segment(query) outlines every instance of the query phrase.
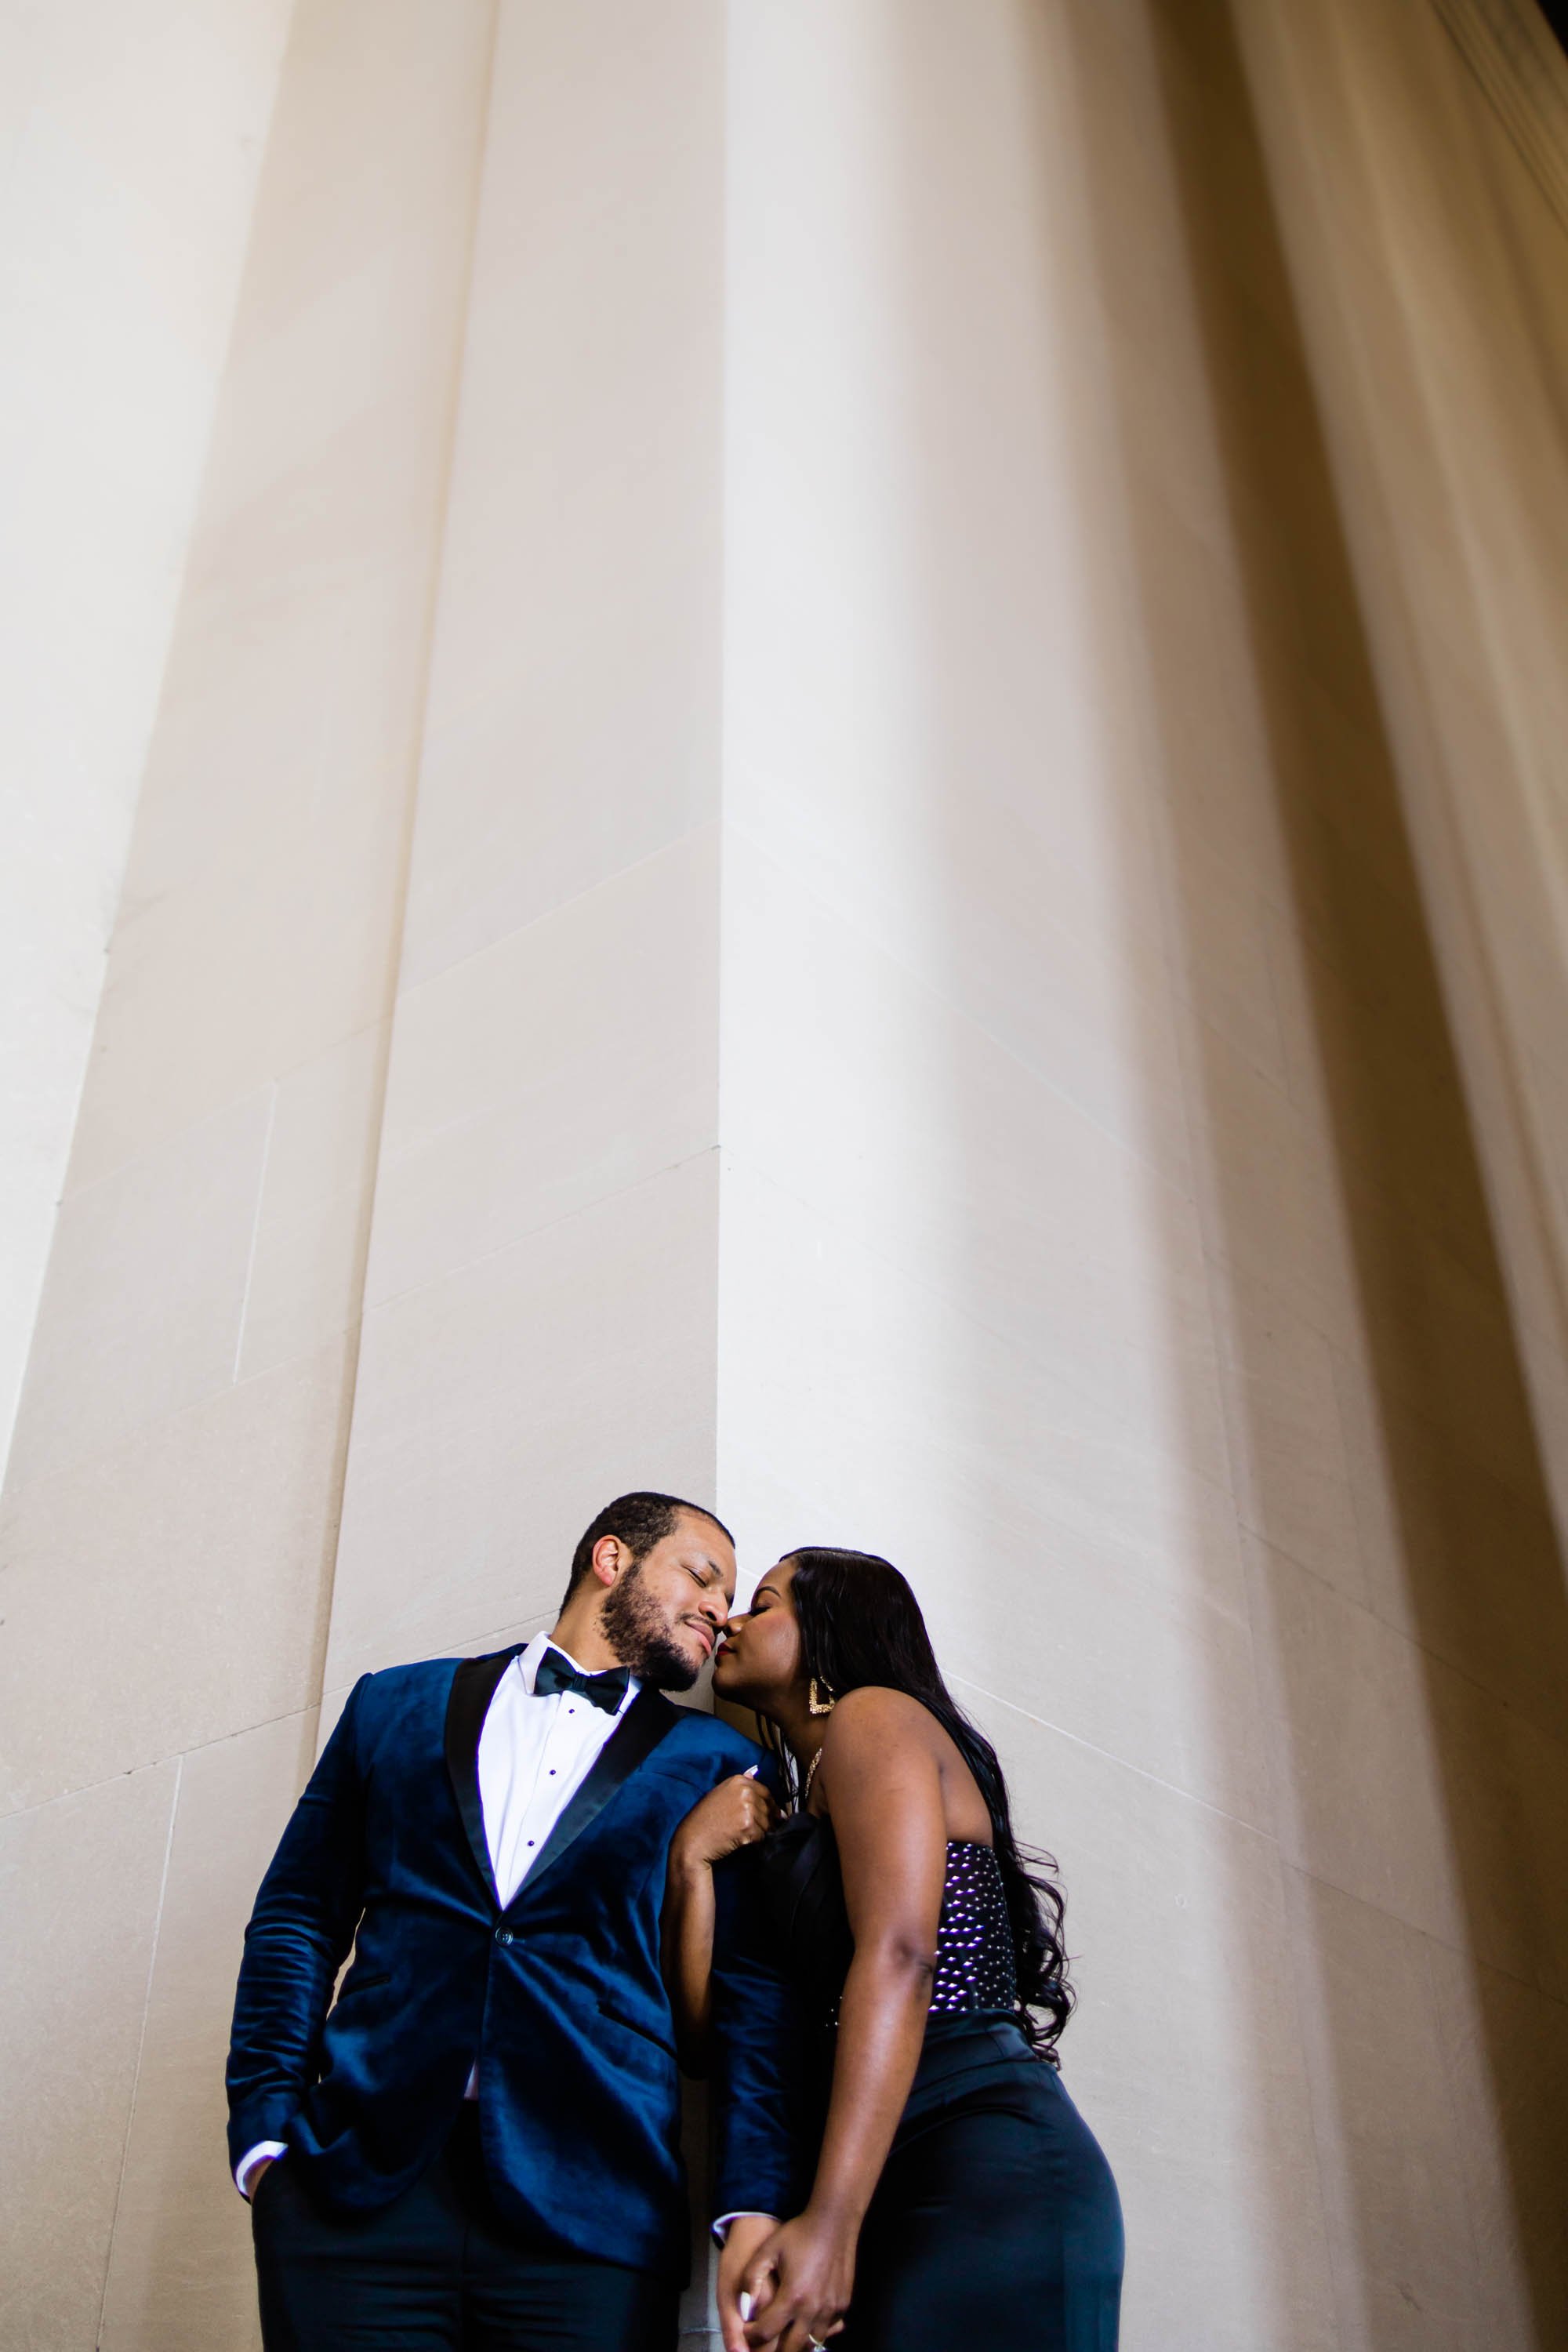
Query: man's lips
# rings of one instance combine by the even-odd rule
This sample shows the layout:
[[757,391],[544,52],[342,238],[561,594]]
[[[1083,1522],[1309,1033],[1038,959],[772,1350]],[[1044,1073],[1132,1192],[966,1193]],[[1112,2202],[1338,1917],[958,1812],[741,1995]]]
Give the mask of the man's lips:
[[717,1644],[717,1637],[711,1625],[705,1620],[689,1618],[687,1622],[702,1641],[705,1657],[712,1657]]

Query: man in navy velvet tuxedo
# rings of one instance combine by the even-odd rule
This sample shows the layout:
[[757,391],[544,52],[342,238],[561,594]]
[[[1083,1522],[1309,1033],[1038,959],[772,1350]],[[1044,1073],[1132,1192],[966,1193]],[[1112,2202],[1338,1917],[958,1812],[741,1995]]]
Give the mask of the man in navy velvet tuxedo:
[[[583,1537],[554,1633],[481,1659],[430,1661],[363,1676],[353,1689],[262,1885],[245,1940],[228,2067],[231,2164],[250,2199],[267,2352],[335,2352],[351,2346],[496,2352],[654,2352],[671,2344],[689,2244],[672,2016],[660,1969],[660,1913],[670,1836],[689,1808],[722,1780],[764,1764],[759,1749],[709,1715],[675,1706],[661,1693],[693,1684],[727,1620],[735,1583],[732,1541],[712,1514],[670,1496],[637,1493],[606,1507]],[[789,2213],[800,2200],[791,2027],[784,1986],[750,1934],[744,1878],[720,1869],[714,1987],[717,2211]]]

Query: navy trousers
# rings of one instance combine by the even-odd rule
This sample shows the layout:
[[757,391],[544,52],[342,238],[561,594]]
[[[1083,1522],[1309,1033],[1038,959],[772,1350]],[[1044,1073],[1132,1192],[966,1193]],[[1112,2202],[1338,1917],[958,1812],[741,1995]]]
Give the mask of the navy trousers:
[[852,2306],[834,2352],[1116,2352],[1124,2248],[1120,2200],[1107,2161],[1054,2070],[1035,2056],[1015,2021],[953,2017],[932,2021],[913,2089],[862,2231]]
[[348,2215],[324,2210],[308,2194],[296,2158],[285,2157],[268,2169],[257,2188],[251,2211],[265,2352],[674,2352],[679,2289],[669,2278],[577,2255],[557,2245],[520,2242],[497,2215],[485,2185],[475,2107],[468,2106],[445,2151],[408,2191],[377,2213]]

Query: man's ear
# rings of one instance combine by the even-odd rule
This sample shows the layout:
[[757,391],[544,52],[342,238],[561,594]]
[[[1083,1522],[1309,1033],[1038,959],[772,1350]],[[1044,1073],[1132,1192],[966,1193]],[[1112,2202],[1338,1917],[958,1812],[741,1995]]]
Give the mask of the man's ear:
[[595,1545],[590,1560],[591,1570],[596,1581],[607,1591],[615,1585],[629,1562],[627,1548],[621,1539],[611,1534],[606,1534]]

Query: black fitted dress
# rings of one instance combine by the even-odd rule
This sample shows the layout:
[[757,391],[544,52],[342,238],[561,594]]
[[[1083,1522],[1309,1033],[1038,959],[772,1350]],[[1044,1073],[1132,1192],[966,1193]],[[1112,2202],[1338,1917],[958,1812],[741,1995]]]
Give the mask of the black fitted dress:
[[[1020,2025],[1013,1946],[1001,1870],[989,1846],[950,1842],[930,2016],[915,2080],[861,2235],[853,2302],[837,2352],[1115,2352],[1123,2256],[1122,2221],[1116,2186],[1103,2154],[1067,2094],[1055,2065],[1035,2053]],[[796,1813],[756,1850],[764,1906],[776,1945],[821,2031],[816,2109],[825,2117],[839,2000],[852,1949],[836,1843],[826,1818]]]

